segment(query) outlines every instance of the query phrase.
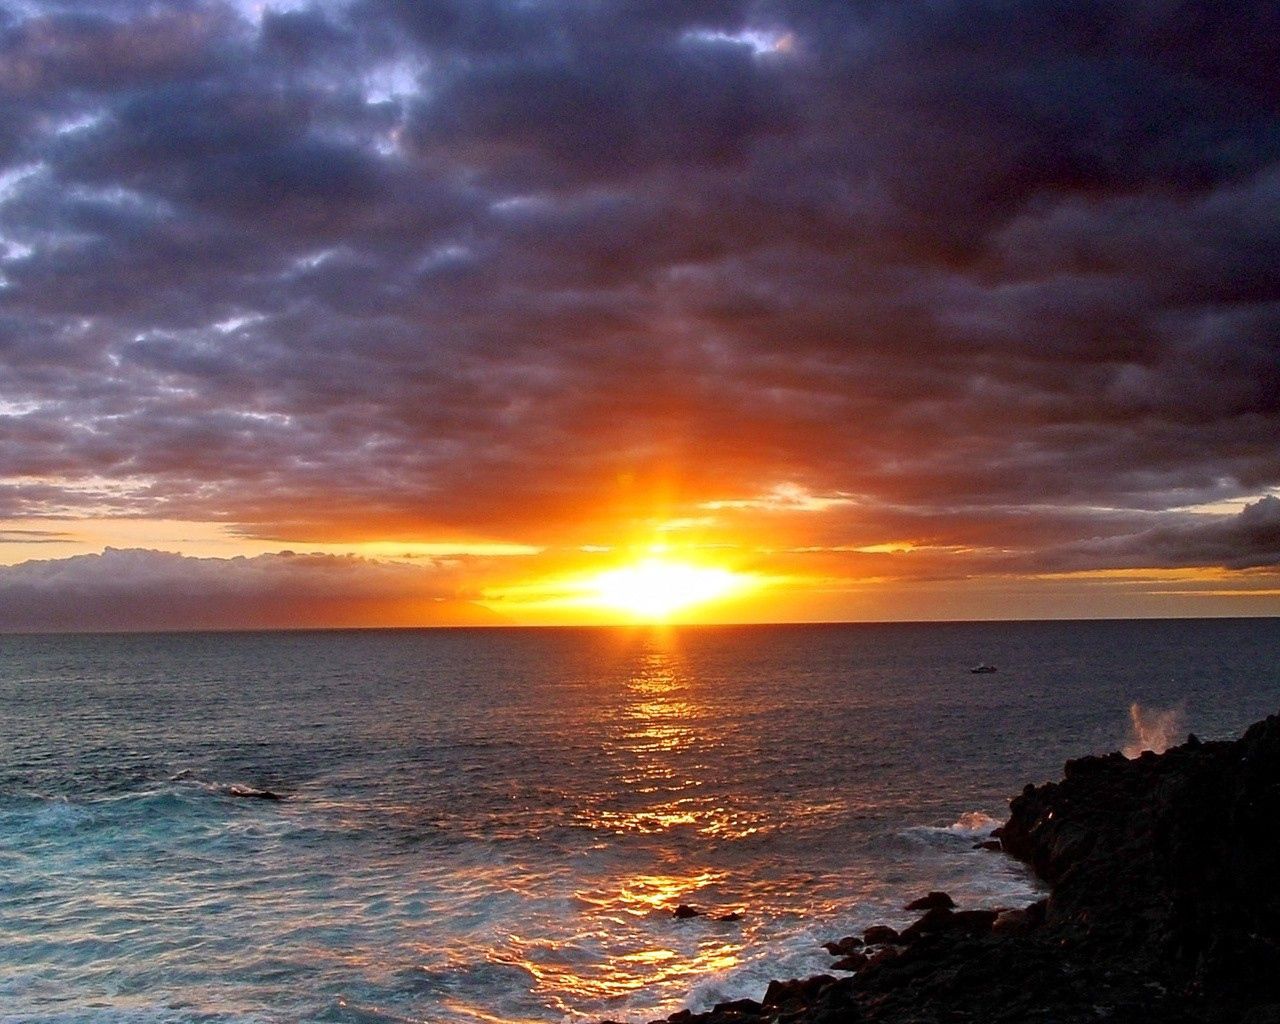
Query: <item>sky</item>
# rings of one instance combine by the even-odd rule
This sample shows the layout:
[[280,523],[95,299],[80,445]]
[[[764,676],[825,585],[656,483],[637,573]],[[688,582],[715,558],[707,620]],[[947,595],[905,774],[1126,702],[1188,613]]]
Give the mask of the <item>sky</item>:
[[603,622],[658,616],[707,622],[1280,614],[1280,7],[1271,2],[737,2],[733,0],[170,0],[0,1],[0,630]]

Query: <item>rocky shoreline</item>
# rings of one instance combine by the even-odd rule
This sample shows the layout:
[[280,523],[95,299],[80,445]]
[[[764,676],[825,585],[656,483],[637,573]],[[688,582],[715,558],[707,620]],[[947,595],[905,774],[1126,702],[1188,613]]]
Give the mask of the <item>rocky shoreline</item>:
[[900,934],[883,925],[827,944],[841,974],[771,983],[763,999],[725,1002],[704,1013],[681,1012],[668,1017],[669,1024],[940,1024],[944,1022],[1092,1022],[1204,1024],[1280,1024],[1280,716],[1271,716],[1234,741],[1202,742],[1192,736],[1180,747],[1130,760],[1118,753],[1069,761],[1060,782],[1028,787],[1011,801],[1009,821],[993,834],[1004,852],[1030,865],[1051,890],[1047,898],[1022,909],[957,909],[945,893],[932,893],[908,906],[925,913]]

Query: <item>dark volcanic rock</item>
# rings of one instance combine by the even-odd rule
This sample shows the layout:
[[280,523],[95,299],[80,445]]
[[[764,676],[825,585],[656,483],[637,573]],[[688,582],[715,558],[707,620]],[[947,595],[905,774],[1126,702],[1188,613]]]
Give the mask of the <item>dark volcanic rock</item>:
[[1026,932],[1034,929],[1043,923],[1046,911],[1047,901],[1042,900],[1023,908],[998,910],[991,926],[992,931],[997,933]]
[[960,932],[977,935],[990,931],[998,915],[997,910],[983,910],[955,912],[942,907],[937,907],[928,911],[924,916],[901,933],[900,940],[905,944],[910,944],[927,935],[937,934],[945,932]]
[[870,945],[898,943],[900,934],[892,927],[881,925],[876,925],[865,930],[863,937],[866,944]]
[[807,1003],[820,994],[837,980],[828,975],[819,975],[804,979],[795,979],[787,981],[771,981],[763,999],[763,1007],[784,1007],[800,1003]]
[[702,912],[688,905],[681,904],[673,911],[673,916],[678,919],[687,919],[702,916]]
[[1280,1003],[1280,777],[1280,717],[1273,716],[1251,728],[1236,742],[1196,742],[1130,761],[1117,754],[1068,761],[1062,782],[1029,788],[1011,802],[1012,815],[1001,838],[1006,850],[1029,863],[1053,886],[1044,926],[1100,956],[1144,956],[1158,979],[1169,988],[1226,1000],[1239,996]]
[[832,965],[832,969],[835,970],[855,972],[863,969],[869,962],[870,958],[864,953],[855,951],[848,954],[837,961]]
[[901,934],[879,926],[864,933],[867,944],[885,946],[857,968],[857,974],[836,981],[827,976],[771,984],[761,1007],[725,1003],[706,1014],[677,1016],[690,1024],[940,1024],[944,1022],[1074,1024],[1102,1021],[1124,1024],[1280,1024],[1280,717],[1271,717],[1231,743],[1196,740],[1164,753],[1128,760],[1118,754],[1068,761],[1062,782],[1027,787],[1011,804],[1011,818],[998,832],[1005,851],[1031,865],[1052,890],[1049,898],[1020,909],[957,912],[939,903]]
[[899,949],[895,946],[887,946],[880,949],[868,956],[867,967],[874,967],[884,963],[895,958],[899,955]]
[[948,930],[952,919],[955,915],[949,909],[938,907],[928,911],[918,920],[900,933],[900,941],[904,944],[909,944],[924,936]]
[[957,906],[951,896],[945,892],[937,891],[931,891],[927,895],[912,901],[906,905],[904,909],[909,911],[941,909],[952,910]]

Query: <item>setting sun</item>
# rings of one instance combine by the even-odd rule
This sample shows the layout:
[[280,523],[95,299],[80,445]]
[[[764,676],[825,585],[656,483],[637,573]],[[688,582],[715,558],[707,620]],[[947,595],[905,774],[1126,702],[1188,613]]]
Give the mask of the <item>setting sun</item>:
[[654,557],[626,566],[603,572],[585,581],[593,603],[625,612],[639,619],[664,619],[678,611],[743,591],[751,585],[751,577],[731,570],[673,562]]

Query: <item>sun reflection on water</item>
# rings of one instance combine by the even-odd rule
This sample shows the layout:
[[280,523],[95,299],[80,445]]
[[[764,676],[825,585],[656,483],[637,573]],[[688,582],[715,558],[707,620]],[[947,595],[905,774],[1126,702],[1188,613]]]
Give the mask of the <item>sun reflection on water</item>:
[[[719,979],[755,972],[774,935],[796,929],[794,906],[821,913],[826,896],[815,889],[812,871],[782,862],[763,882],[744,871],[767,838],[814,817],[827,817],[842,799],[821,788],[809,797],[791,793],[784,808],[769,780],[744,784],[775,761],[761,707],[742,702],[726,712],[722,680],[686,660],[678,631],[629,632],[580,683],[581,702],[561,706],[554,753],[577,772],[572,787],[559,783],[554,764],[542,776],[535,761],[513,782],[476,771],[475,786],[492,786],[493,802],[482,820],[439,808],[431,827],[476,836],[490,855],[476,860],[464,881],[450,876],[451,920],[471,922],[476,932],[470,959],[461,965],[422,944],[416,985],[426,986],[455,1015],[483,1020],[453,989],[461,984],[505,991],[512,1021],[542,1019],[549,1010],[571,1021],[652,1019],[684,1006],[696,992],[718,992]],[[510,859],[503,844],[509,838],[569,854],[572,863],[549,869],[537,857]],[[678,920],[673,912],[681,903],[697,907],[699,917]],[[517,907],[537,904],[541,918],[522,921]],[[512,912],[501,918],[487,908],[496,898]]]
[[[654,859],[618,861],[608,873],[573,894],[583,922],[569,943],[539,943],[512,936],[505,952],[535,977],[537,991],[573,1016],[575,1007],[619,1005],[642,990],[666,987],[682,992],[697,979],[738,966],[751,929],[714,919],[744,908],[727,894],[728,872],[707,866],[707,855],[718,837],[749,835],[760,823],[748,812],[712,795],[725,787],[716,776],[714,750],[723,742],[711,726],[711,710],[702,697],[700,683],[687,669],[672,636],[656,632],[629,653],[630,669],[599,702],[605,737],[601,752],[601,784],[594,798],[573,811],[573,824],[601,832],[603,836],[653,837]],[[692,903],[712,913],[696,922],[676,921],[672,913],[680,903]],[[690,839],[681,855],[673,854],[668,840],[685,833]],[[607,837],[600,849],[606,856],[617,848]]]
[[619,702],[612,710],[603,756],[624,788],[613,800],[584,809],[577,824],[618,833],[656,834],[684,828],[705,836],[738,837],[752,834],[762,825],[762,816],[741,807],[732,807],[703,790],[715,783],[714,752],[724,741],[710,728],[711,710],[700,697],[698,682],[683,665],[678,645],[669,634],[655,632],[622,687]]

